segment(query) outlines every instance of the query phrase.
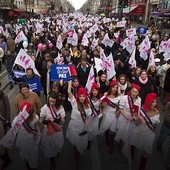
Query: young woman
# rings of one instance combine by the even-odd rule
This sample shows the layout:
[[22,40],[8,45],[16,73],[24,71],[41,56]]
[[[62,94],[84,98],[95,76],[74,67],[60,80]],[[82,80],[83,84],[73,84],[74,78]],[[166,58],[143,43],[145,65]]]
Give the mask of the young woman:
[[118,78],[118,93],[122,95],[125,95],[130,89],[130,85],[127,79],[127,76],[123,74],[121,74]]
[[157,73],[156,66],[157,65],[153,65],[149,66],[149,68],[147,72],[148,76],[148,77],[152,83],[153,85],[153,89],[154,87],[153,92],[155,92],[157,95],[158,93],[158,89],[160,85],[159,77]]
[[[131,146],[130,141],[130,137],[132,129],[133,129],[137,126],[136,125],[140,124],[139,113],[141,112],[139,112],[141,105],[141,99],[139,96],[140,87],[139,86],[135,84],[131,84],[131,89],[129,94],[124,96],[120,99],[119,107],[120,109],[120,113],[118,121],[118,131],[115,138],[117,140],[122,140],[124,144],[123,151],[124,155],[127,157],[129,153],[129,149],[128,151],[129,146]],[[133,156],[134,148],[135,147],[131,147],[132,156]]]
[[63,106],[62,106],[57,93],[55,92],[50,92],[49,95],[47,103],[41,108],[40,117],[40,122],[44,124],[44,128],[42,136],[42,147],[44,151],[45,157],[50,158],[50,162],[51,164],[50,169],[53,170],[55,169],[56,165],[55,157],[59,154],[63,147],[64,140],[63,135],[62,127],[65,120],[65,112]]
[[83,151],[87,148],[88,141],[88,137],[89,127],[90,117],[92,113],[87,96],[87,93],[84,87],[83,89],[82,87],[78,89],[77,98],[75,98],[71,91],[72,84],[72,80],[70,80],[68,86],[68,92],[69,100],[72,106],[71,120],[70,120],[66,134],[66,136],[74,147],[74,157],[75,155],[77,169],[80,169],[80,152],[82,155]]
[[141,68],[140,67],[136,67],[136,68],[132,70],[131,75],[129,78],[131,83],[133,83],[137,81],[141,73]]
[[90,120],[89,131],[89,141],[88,145],[89,143],[88,147],[90,147],[90,142],[99,132],[98,125],[99,127],[99,116],[101,112],[101,103],[99,95],[99,88],[97,84],[95,83],[93,83],[91,89],[90,96],[89,101],[90,99],[90,103],[92,110],[92,112]]
[[[24,121],[22,125],[19,129],[16,141],[16,146],[20,151],[20,156],[25,162],[27,169],[27,170],[34,169],[34,170],[38,168],[38,144],[40,140],[40,134],[38,126],[39,117],[36,115],[32,106],[31,103],[27,102],[24,102],[20,107],[21,112],[25,106],[26,108],[26,110],[29,114],[28,118]],[[17,118],[17,116],[16,116],[12,123],[12,125],[16,122]]]
[[156,93],[149,93],[146,97],[145,101],[143,105],[143,108],[140,112],[140,116],[142,121],[140,125],[138,126],[133,130],[130,139],[131,146],[132,145],[139,149],[143,151],[141,158],[140,167],[139,165],[139,170],[144,170],[146,165],[147,160],[149,156],[152,152],[155,136],[154,129],[155,131],[155,125],[159,123],[160,121],[159,116],[159,112],[157,108],[157,97]]
[[136,81],[136,85],[137,83],[140,87],[140,95],[139,95],[141,98],[141,104],[144,104],[145,99],[148,93],[154,92],[154,86],[152,81],[151,83],[151,81],[148,77],[147,71],[146,70],[142,70],[138,80]]
[[117,120],[117,115],[119,111],[119,103],[121,96],[118,92],[118,85],[117,81],[113,79],[110,84],[108,92],[101,98],[103,110],[103,118],[101,122],[100,129],[100,133],[101,133],[105,132],[106,142],[109,146],[109,153],[112,154],[113,150],[113,143],[115,135],[117,131],[117,124],[118,118]]

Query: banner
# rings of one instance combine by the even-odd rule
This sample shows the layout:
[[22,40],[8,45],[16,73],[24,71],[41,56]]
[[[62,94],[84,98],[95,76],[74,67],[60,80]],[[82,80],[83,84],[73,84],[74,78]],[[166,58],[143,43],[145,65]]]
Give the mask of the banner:
[[51,78],[50,76],[51,81],[63,80],[64,81],[69,81],[70,77],[68,67],[69,66],[65,64],[61,65],[58,65],[55,64],[51,65],[51,76],[50,74]]
[[141,34],[146,34],[147,32],[147,28],[145,27],[138,27],[137,30],[138,33]]
[[136,28],[131,28],[133,29],[127,29],[126,32],[126,36],[135,35],[136,35]]
[[116,27],[125,27],[126,23],[126,21],[120,21],[119,23],[118,21]]
[[10,148],[13,144],[14,141],[19,129],[22,124],[27,118],[29,115],[29,113],[25,110],[26,108],[26,106],[25,106],[22,112],[21,111],[17,117],[16,116],[12,124],[12,126],[10,130],[8,132],[0,141],[0,145],[6,147],[6,148]]
[[34,92],[38,92],[42,91],[42,86],[40,80],[40,78],[38,77],[34,77],[34,78],[27,81],[25,82],[29,84],[29,86],[30,90]]
[[25,72],[17,70],[13,70],[13,72],[16,78],[20,78],[26,74]]

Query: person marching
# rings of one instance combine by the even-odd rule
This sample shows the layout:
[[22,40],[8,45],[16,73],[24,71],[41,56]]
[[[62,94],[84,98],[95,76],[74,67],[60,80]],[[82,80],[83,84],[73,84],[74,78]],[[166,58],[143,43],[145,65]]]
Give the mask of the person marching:
[[[38,144],[40,140],[40,134],[38,126],[39,117],[36,115],[32,106],[31,103],[27,102],[23,102],[20,106],[20,110],[22,111],[25,107],[26,105],[26,110],[29,114],[28,118],[24,121],[22,125],[19,129],[16,141],[16,146],[20,151],[20,156],[25,162],[27,169],[28,170],[36,170],[38,167]],[[16,116],[13,121],[12,124],[12,126],[16,123],[18,116]]]
[[74,147],[74,154],[76,162],[76,166],[77,170],[81,169],[80,168],[80,153],[83,154],[83,151],[87,148],[88,140],[89,125],[90,121],[90,117],[92,113],[92,111],[90,107],[87,95],[86,89],[82,87],[78,89],[77,97],[76,99],[71,91],[72,84],[72,80],[70,80],[68,86],[68,92],[69,100],[72,106],[71,119],[68,125],[67,131],[66,132],[66,136]]
[[99,117],[101,114],[101,104],[100,97],[99,86],[95,83],[93,83],[91,87],[91,89],[89,97],[89,101],[91,106],[92,112],[90,120],[89,131],[89,137],[88,148],[90,148],[90,141],[94,139],[94,137],[96,137],[98,135],[99,131]]
[[141,110],[140,108],[140,116],[142,121],[141,121],[140,125],[136,126],[132,131],[132,133],[130,137],[130,141],[131,145],[136,147],[137,148],[142,150],[143,152],[141,158],[140,164],[139,166],[139,170],[144,170],[146,165],[147,160],[149,156],[152,152],[155,136],[155,132],[154,134],[155,129],[155,125],[159,123],[160,121],[158,108],[157,110],[157,97],[156,93],[150,93],[146,96],[145,101],[143,105]]
[[57,93],[53,91],[49,93],[49,96],[46,104],[41,108],[40,117],[40,122],[44,124],[44,127],[42,137],[42,146],[45,156],[46,157],[50,158],[50,164],[51,162],[50,170],[54,170],[56,167],[56,163],[55,158],[61,151],[63,147],[64,141],[63,132],[62,128],[65,121],[65,112]]
[[120,100],[119,106],[120,110],[120,113],[118,121],[118,131],[116,135],[115,140],[121,140],[123,143],[123,152],[124,156],[128,157],[130,155],[126,155],[129,153],[129,146],[131,146],[131,149],[130,147],[131,152],[131,156],[133,159],[134,147],[133,145],[132,147],[130,143],[130,136],[132,132],[132,129],[141,122],[139,118],[139,110],[141,106],[141,99],[139,96],[140,86],[137,85],[133,83],[131,85],[131,89],[128,95],[123,96]]
[[121,96],[118,92],[118,85],[117,81],[113,79],[110,83],[109,89],[107,93],[100,99],[102,101],[103,111],[103,117],[101,123],[99,132],[102,133],[104,133],[105,131],[106,143],[109,147],[109,153],[112,154],[113,150],[113,143],[115,135],[117,131],[117,124],[118,118],[117,120],[117,115],[119,111],[119,103]]

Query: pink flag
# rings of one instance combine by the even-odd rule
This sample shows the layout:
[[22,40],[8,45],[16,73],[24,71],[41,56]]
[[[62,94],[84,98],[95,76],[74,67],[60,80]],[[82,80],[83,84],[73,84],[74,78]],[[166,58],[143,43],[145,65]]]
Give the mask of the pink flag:
[[95,49],[98,44],[98,39],[94,38],[91,44],[92,51]]
[[101,59],[94,57],[95,66],[97,73],[101,70],[104,70],[103,67],[104,69],[104,65]]
[[106,63],[106,67],[107,79],[109,80],[114,77],[112,76],[115,76],[116,72],[115,71],[115,67],[112,54],[111,52],[110,54],[107,58],[107,61],[104,63]]
[[154,59],[154,55],[152,50],[151,49],[150,53],[148,65],[148,69],[151,65],[154,65],[155,64]]
[[39,76],[40,76],[40,75],[36,68],[35,69],[35,64],[33,60],[26,52],[26,51],[21,48],[14,62],[14,66],[15,64],[19,65],[25,69],[30,68],[32,68],[35,74]]
[[103,64],[103,70],[105,70],[107,68],[106,63],[107,59],[103,49],[101,47],[100,50],[100,59],[102,60]]
[[145,60],[147,60],[148,56],[148,53],[151,47],[151,44],[147,35],[146,36],[145,38],[139,46],[140,48],[140,57],[144,59]]
[[15,43],[19,43],[20,42],[25,38],[26,38],[25,33],[24,35],[23,31],[20,31],[16,37],[15,39]]
[[136,62],[135,58],[136,48],[134,48],[134,49],[131,56],[129,60],[129,64],[131,65],[131,68],[136,68]]
[[63,47],[63,45],[62,41],[61,34],[60,34],[57,39],[56,46],[59,50]]
[[91,87],[94,82],[95,82],[95,78],[93,65],[92,64],[89,74],[85,88],[86,87],[88,91],[89,93],[91,88]]
[[86,34],[85,33],[82,39],[81,44],[84,46],[88,46],[89,42],[88,38]]

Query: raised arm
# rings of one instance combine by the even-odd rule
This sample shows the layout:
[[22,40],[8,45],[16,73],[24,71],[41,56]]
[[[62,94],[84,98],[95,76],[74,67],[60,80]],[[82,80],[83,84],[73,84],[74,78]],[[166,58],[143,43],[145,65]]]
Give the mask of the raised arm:
[[71,91],[72,84],[72,80],[71,79],[68,83],[68,96],[70,100],[73,98],[73,95]]

